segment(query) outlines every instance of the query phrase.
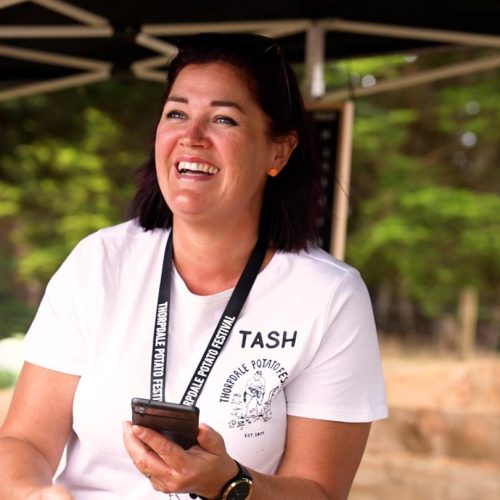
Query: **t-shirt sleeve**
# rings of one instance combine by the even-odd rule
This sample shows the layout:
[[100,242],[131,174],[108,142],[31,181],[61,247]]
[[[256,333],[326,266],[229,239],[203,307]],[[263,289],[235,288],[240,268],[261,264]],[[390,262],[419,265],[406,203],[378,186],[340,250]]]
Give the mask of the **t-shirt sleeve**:
[[332,294],[324,319],[324,335],[312,359],[305,369],[287,385],[285,392],[287,400],[287,410],[289,415],[347,422],[367,422],[387,417],[387,404],[377,337],[371,302],[365,284],[356,270],[350,269],[341,279]]
[[78,244],[49,281],[39,308],[24,340],[24,357],[27,362],[65,373],[77,375],[82,374],[88,351],[89,335],[93,328],[92,323],[99,314],[100,288],[96,273],[99,257],[94,238],[89,237]]

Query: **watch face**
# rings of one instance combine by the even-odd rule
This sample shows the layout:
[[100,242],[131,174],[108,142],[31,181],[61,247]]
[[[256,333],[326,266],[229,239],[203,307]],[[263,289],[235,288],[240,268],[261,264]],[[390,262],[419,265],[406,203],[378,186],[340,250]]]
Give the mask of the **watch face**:
[[246,478],[242,478],[235,484],[229,492],[227,496],[227,500],[245,500],[249,497],[251,490],[252,482]]

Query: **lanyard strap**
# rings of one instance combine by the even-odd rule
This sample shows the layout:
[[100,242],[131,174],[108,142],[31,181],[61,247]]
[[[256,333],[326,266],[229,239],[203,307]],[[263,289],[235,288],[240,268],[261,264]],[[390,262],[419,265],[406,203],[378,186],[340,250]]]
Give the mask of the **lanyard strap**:
[[[259,238],[242,273],[208,344],[181,400],[182,404],[189,406],[195,405],[206,381],[233,328],[247,298],[263,262],[267,249],[267,243],[264,239]],[[169,321],[170,311],[170,297],[173,249],[172,229],[166,244],[159,290],[153,341],[151,368],[151,399],[157,401],[163,401],[165,388],[167,351]]]
[[164,401],[164,389],[166,374],[167,347],[169,320],[169,309],[170,299],[173,246],[172,230],[171,229],[167,242],[164,254],[160,284],[159,288],[156,315],[156,319],[153,338],[153,344],[151,366],[151,399],[155,401]]

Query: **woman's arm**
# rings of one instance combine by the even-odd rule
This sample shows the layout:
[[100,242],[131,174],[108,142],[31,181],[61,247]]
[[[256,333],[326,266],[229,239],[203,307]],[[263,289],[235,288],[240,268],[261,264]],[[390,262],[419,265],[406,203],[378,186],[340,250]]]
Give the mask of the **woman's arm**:
[[254,471],[254,493],[251,500],[278,498],[293,500],[299,498],[346,500],[363,454],[370,430],[370,423],[346,423],[289,416],[287,420],[287,437],[285,453],[276,476],[262,475]]
[[[268,500],[278,498],[286,500],[319,499],[346,500],[364,450],[370,429],[370,423],[344,423],[288,416],[286,449],[277,475],[267,475],[252,471],[254,485],[251,500]],[[237,466],[226,452],[222,437],[207,426],[201,426],[198,437],[199,445],[190,449],[189,453],[151,429],[127,425],[125,429],[125,444],[134,463],[141,473],[149,477],[155,489],[165,492],[193,492],[212,499],[219,495],[224,484],[236,474]]]
[[43,368],[26,362],[17,383],[9,411],[0,432],[0,499],[68,499],[72,497],[61,487],[52,487],[52,478],[57,468],[72,426],[72,409],[74,394],[79,380],[78,376],[70,375]]

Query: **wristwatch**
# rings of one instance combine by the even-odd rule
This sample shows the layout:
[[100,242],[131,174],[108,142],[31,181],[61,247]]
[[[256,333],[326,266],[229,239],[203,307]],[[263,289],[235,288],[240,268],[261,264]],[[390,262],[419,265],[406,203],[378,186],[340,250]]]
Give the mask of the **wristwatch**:
[[236,461],[235,461],[239,469],[237,474],[225,484],[221,491],[220,500],[245,500],[249,499],[252,491],[252,478],[249,472],[246,468]]

